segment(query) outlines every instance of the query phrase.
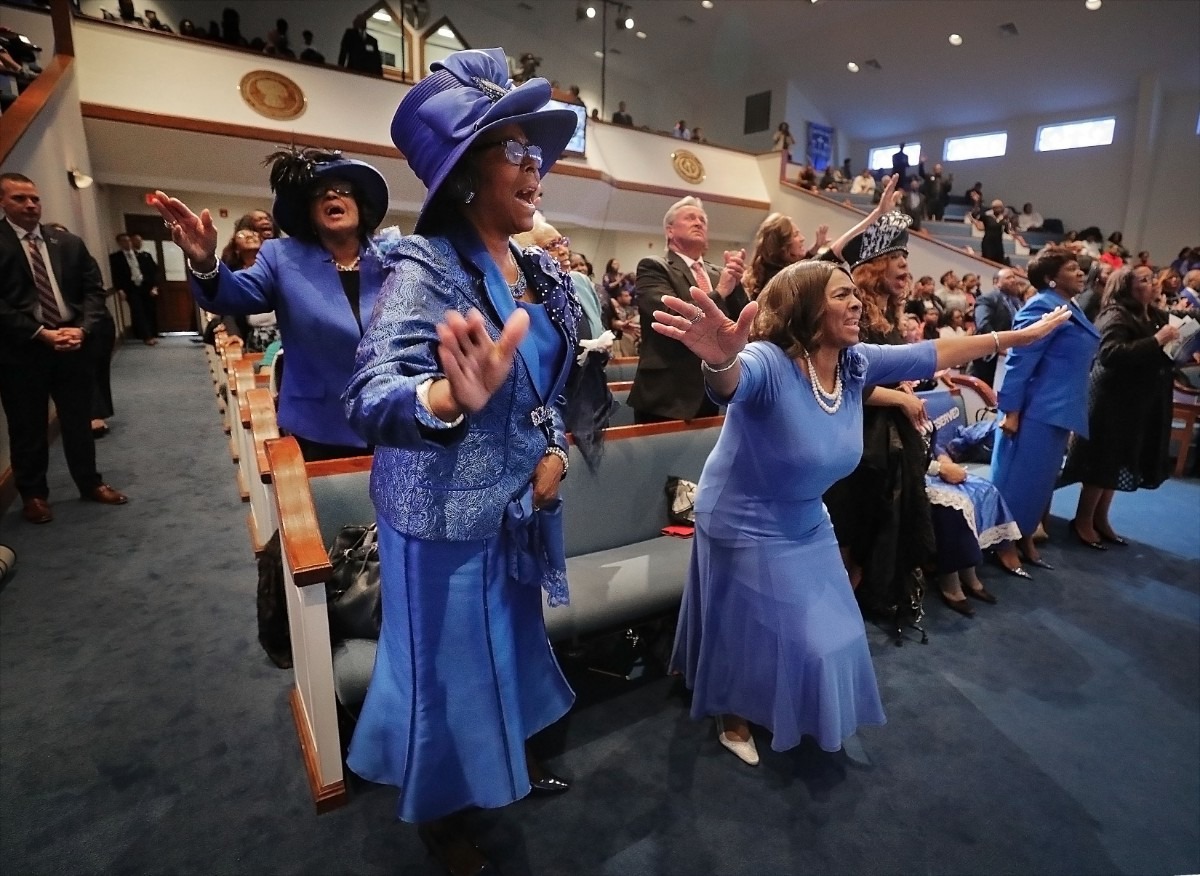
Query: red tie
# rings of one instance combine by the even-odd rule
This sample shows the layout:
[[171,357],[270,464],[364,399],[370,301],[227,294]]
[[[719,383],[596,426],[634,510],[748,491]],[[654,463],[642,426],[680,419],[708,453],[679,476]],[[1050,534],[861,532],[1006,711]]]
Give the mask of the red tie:
[[53,291],[46,265],[37,242],[37,237],[31,232],[26,235],[29,248],[30,258],[42,321],[53,328],[58,326],[62,321],[62,315]]
[[695,285],[702,291],[706,293],[711,293],[713,289],[710,279],[702,262],[698,260],[692,263],[691,267],[697,281]]

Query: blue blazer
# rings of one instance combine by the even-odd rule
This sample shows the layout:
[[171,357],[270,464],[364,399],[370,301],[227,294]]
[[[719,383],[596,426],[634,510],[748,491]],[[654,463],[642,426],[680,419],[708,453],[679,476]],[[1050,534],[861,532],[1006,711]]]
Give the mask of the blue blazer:
[[[450,308],[464,314],[474,307],[482,313],[489,336],[496,339],[515,304],[493,261],[472,233],[457,238],[405,236],[385,258],[385,266],[392,268],[358,352],[355,371],[344,396],[347,418],[363,440],[376,445],[370,487],[377,514],[400,533],[421,539],[462,541],[491,538],[498,533],[509,501],[523,492],[550,443],[567,450],[562,414],[563,390],[574,358],[574,339],[562,330],[565,351],[551,392],[542,398],[531,375],[537,355],[527,348],[532,336],[523,343],[508,379],[482,409],[451,429],[431,429],[418,418],[428,417],[416,400],[416,387],[430,378],[444,377],[438,357],[436,327]],[[573,300],[571,280],[546,256],[534,263],[513,249],[531,282],[563,284]],[[573,323],[579,314],[575,303],[567,315]]]
[[[355,351],[363,334],[345,294],[331,255],[319,245],[292,238],[265,241],[253,267],[235,272],[220,264],[218,279],[209,281],[190,280],[194,297],[203,308],[222,315],[275,312],[282,344],[286,352],[286,375],[279,400],[278,421],[281,428],[309,440],[336,445],[366,446],[348,424],[340,398],[353,372]],[[372,247],[365,247],[360,262],[360,315],[365,326],[377,301],[385,271]]]
[[[1076,304],[1070,302],[1071,318],[1056,330],[1032,345],[1012,349],[1007,356],[1003,384],[998,396],[998,408],[1002,412],[1018,411],[1021,416],[1074,432],[1084,437],[1088,436],[1088,381],[1091,366],[1099,345],[1100,334]],[[1064,303],[1062,297],[1044,289],[1028,300],[1014,318],[1013,329],[1019,329],[1031,324]]]

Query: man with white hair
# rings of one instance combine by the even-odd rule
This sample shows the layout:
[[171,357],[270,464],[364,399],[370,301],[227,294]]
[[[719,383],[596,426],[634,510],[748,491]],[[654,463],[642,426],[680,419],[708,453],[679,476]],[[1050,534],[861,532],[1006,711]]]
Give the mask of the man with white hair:
[[991,210],[986,212],[981,209],[971,217],[976,229],[984,232],[980,245],[982,258],[1004,265],[1010,264],[1004,252],[1003,236],[1006,232],[1012,233],[1011,223],[1006,215],[1004,202],[998,198],[991,202]]
[[708,244],[707,216],[700,200],[689,196],[673,204],[664,215],[665,256],[648,257],[639,262],[636,274],[636,291],[642,331],[639,363],[629,398],[637,423],[693,419],[717,414],[717,406],[706,397],[699,359],[684,346],[653,331],[653,312],[664,309],[662,296],[671,295],[691,302],[690,288],[694,286],[707,293],[728,317],[735,320],[749,300],[740,282],[745,268],[745,249],[724,252],[722,268],[706,263],[704,257]]

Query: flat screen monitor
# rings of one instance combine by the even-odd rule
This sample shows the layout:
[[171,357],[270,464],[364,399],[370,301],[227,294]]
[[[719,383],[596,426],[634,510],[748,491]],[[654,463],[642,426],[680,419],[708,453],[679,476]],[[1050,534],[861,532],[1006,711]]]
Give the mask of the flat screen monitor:
[[578,119],[575,131],[563,154],[583,156],[586,151],[586,137],[587,111],[584,106],[577,104],[571,104],[561,101],[552,99],[547,103],[550,108],[568,109],[574,112]]

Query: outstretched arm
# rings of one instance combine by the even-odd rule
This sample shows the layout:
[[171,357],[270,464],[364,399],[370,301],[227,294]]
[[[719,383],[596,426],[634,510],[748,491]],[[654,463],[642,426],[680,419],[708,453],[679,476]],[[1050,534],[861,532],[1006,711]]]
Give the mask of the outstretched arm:
[[896,193],[898,176],[894,174],[886,178],[883,192],[879,201],[868,215],[858,223],[844,233],[831,244],[830,250],[838,259],[842,259],[842,249],[849,240],[859,234],[880,217],[896,208],[903,193]]

